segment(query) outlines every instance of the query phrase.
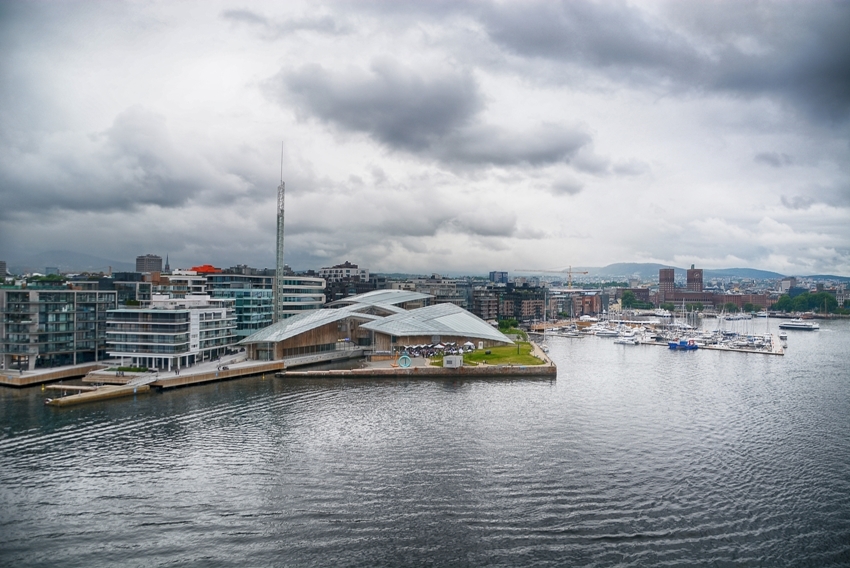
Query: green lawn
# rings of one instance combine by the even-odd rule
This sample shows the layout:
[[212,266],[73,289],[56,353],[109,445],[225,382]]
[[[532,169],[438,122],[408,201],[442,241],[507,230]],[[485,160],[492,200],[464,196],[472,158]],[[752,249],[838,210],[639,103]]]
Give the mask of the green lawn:
[[[529,342],[520,342],[515,345],[501,346],[478,350],[464,354],[464,365],[477,365],[484,362],[488,365],[540,365],[544,362],[530,354],[533,348]],[[432,365],[439,366],[443,365],[442,357],[436,357],[432,359]]]

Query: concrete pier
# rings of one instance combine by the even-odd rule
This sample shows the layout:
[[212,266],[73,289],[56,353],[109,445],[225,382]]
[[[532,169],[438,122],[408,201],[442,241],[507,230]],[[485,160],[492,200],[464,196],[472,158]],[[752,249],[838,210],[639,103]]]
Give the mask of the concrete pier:
[[147,385],[135,386],[123,386],[105,385],[92,391],[82,392],[78,394],[62,397],[47,399],[44,403],[50,406],[62,407],[109,399],[131,396],[140,393],[146,393],[151,388]]

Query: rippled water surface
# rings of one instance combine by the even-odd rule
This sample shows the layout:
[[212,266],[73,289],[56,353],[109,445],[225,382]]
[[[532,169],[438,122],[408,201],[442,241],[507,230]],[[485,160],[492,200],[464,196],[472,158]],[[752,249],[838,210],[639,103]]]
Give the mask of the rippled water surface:
[[820,333],[791,332],[786,357],[615,345],[599,338],[549,340],[550,354],[559,366],[558,380],[394,381],[297,381],[257,377],[66,409],[44,407],[41,389],[0,389],[0,566],[415,566],[553,566],[742,565],[847,566],[850,556],[850,322],[824,322]]

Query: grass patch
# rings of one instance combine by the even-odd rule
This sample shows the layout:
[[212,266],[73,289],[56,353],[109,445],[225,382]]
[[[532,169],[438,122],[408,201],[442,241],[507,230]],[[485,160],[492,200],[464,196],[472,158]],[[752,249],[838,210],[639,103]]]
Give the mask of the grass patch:
[[[543,361],[532,355],[532,345],[527,342],[519,342],[515,345],[501,346],[478,350],[464,354],[464,365],[475,366],[480,364],[495,365],[516,365],[527,366],[543,364]],[[431,359],[430,365],[443,367],[443,357],[439,356]]]
[[511,336],[517,336],[521,337],[523,341],[527,341],[528,337],[526,332],[521,329],[512,327],[505,329],[499,329],[499,331],[506,335]]

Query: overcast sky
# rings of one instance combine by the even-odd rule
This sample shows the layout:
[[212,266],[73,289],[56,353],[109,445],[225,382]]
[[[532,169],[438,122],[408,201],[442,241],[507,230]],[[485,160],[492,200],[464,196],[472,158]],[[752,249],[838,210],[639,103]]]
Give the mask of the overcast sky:
[[348,260],[377,272],[464,272],[604,265],[615,262],[654,262],[708,268],[751,267],[791,274],[850,272],[850,2],[439,2],[77,2],[0,1],[0,259],[14,260],[47,250],[69,250],[130,263],[141,253],[168,254],[173,268],[197,264],[274,266],[276,197],[283,141],[283,176],[286,183],[286,261],[295,269],[319,268]]

